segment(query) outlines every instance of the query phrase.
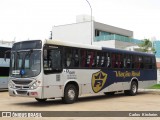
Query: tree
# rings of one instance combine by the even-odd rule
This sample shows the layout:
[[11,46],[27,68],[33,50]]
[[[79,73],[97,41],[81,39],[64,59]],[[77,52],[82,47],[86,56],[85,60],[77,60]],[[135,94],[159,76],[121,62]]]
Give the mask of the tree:
[[140,45],[139,43],[140,51],[143,52],[151,52],[155,53],[155,49],[152,44],[152,42],[148,39],[144,39],[142,43]]

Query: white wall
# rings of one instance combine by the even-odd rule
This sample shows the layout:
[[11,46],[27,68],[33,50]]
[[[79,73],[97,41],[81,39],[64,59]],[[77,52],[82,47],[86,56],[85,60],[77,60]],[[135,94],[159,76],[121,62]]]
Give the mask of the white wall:
[[15,41],[6,41],[0,40],[0,46],[3,47],[10,47],[11,48],[14,42]]
[[[158,68],[157,71],[157,84],[160,84],[160,68]],[[156,58],[156,62],[160,62],[160,58]]]
[[156,58],[156,62],[160,62],[160,58]]
[[160,84],[160,69],[157,69],[157,84]]
[[[91,44],[91,22],[84,22],[80,23],[70,24],[66,25],[54,26],[52,30],[52,39],[54,39],[59,40],[72,42],[76,43]],[[93,36],[93,31],[92,34]]]
[[104,47],[115,48],[115,40],[111,40],[107,41],[103,41],[93,42],[93,45],[101,46]]
[[128,46],[124,49],[126,50],[135,51],[135,49],[139,49],[140,48],[136,45],[132,46]]

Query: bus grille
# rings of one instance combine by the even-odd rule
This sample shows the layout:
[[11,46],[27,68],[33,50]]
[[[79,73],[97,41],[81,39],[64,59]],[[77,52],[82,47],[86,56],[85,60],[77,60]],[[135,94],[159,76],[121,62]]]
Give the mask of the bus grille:
[[33,81],[29,80],[21,80],[23,81],[19,80],[11,80],[16,84],[23,85],[27,85],[31,83]]
[[16,90],[17,94],[21,94],[26,95],[27,93],[27,91],[17,91]]

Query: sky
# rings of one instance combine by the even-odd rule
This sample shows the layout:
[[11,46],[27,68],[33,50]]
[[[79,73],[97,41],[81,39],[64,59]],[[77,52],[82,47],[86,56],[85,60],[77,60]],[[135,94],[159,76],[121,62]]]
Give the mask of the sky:
[[[85,14],[90,15],[91,11],[89,5],[86,0],[0,0],[0,40],[13,41],[13,40],[17,41],[31,39],[44,39],[50,37],[50,32],[53,26],[74,23],[76,22],[76,16],[78,15]],[[88,0],[91,5],[93,14],[95,21],[114,26],[133,31],[134,33],[134,38],[139,39],[155,39],[160,40],[160,0]]]

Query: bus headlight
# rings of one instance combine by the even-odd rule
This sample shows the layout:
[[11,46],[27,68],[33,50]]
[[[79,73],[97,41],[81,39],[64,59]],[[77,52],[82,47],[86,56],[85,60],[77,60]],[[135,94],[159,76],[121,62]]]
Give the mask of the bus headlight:
[[34,82],[30,87],[30,89],[36,89],[38,87],[37,82]]
[[15,86],[11,80],[8,84],[8,88],[15,88]]

